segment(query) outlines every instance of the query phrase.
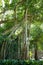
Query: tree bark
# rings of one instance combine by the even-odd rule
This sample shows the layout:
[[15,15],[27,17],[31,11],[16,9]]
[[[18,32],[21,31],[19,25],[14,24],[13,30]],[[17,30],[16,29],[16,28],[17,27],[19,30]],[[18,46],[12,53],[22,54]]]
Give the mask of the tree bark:
[[38,48],[37,43],[35,43],[35,57],[34,55],[35,60],[38,60],[38,54],[37,56]]

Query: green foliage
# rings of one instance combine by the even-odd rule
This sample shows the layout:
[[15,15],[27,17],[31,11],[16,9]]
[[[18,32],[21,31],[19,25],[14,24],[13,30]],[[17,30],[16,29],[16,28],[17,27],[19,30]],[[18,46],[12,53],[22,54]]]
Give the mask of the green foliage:
[[43,61],[30,61],[26,62],[25,60],[3,60],[5,61],[1,60],[0,61],[0,65],[43,65]]
[[5,27],[6,29],[10,29],[14,24],[14,22],[7,22],[6,24],[5,22]]
[[3,35],[1,33],[0,36],[0,42],[1,44],[4,39]]
[[43,47],[42,48],[43,39],[42,41],[43,37],[42,39],[43,35],[42,37],[43,33],[41,27],[40,29],[40,24],[36,23],[38,24],[32,24],[32,27],[30,29],[30,38],[31,36],[30,44],[30,48],[34,48],[35,43],[37,43],[38,47],[39,50],[40,48],[40,51]]
[[0,27],[0,33],[4,32],[4,28]]
[[33,40],[38,40],[40,38],[42,31],[40,27],[36,25],[32,25],[34,26],[30,29],[30,36],[31,36]]

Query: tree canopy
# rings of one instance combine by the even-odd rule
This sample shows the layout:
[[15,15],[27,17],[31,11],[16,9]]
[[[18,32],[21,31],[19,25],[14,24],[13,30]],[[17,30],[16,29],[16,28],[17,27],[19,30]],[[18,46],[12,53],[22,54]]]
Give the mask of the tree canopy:
[[[43,44],[43,0],[0,0],[0,44],[5,38],[6,40],[8,39],[6,38],[11,39],[11,35],[13,39],[14,39],[22,35],[23,36],[24,34],[24,39],[26,35],[30,40],[31,42],[32,40],[32,43],[37,40],[37,43],[41,43],[37,45],[39,45],[38,48],[42,42]],[[27,39],[26,38],[26,40],[27,40]],[[41,47],[42,47],[42,46],[41,45]]]

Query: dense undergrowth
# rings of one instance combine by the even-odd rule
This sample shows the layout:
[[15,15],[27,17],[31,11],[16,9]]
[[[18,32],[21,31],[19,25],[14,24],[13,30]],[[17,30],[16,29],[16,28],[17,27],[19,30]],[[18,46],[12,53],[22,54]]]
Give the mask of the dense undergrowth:
[[36,60],[33,61],[29,60],[31,61],[25,60],[0,60],[0,65],[43,65],[43,61],[34,61]]

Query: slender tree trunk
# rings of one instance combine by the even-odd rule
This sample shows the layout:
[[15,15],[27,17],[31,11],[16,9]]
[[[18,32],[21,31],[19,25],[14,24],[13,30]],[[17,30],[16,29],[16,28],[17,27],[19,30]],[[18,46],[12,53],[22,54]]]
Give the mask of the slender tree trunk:
[[38,60],[38,54],[37,56],[38,48],[37,43],[35,43],[35,57],[34,55],[35,60]]
[[4,51],[5,43],[3,42],[1,50],[1,59],[4,59],[4,54],[3,56]]

